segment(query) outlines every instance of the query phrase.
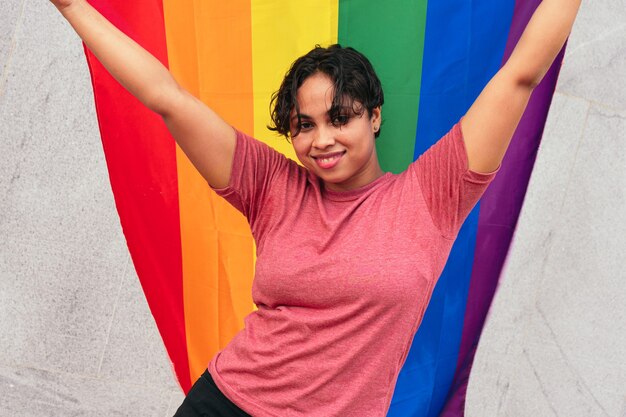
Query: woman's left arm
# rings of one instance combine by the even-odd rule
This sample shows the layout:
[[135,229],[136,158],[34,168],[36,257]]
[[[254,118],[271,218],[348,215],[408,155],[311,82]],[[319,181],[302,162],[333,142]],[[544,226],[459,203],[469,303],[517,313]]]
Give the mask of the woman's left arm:
[[468,155],[469,167],[473,172],[492,172],[499,166],[526,107],[532,91],[544,77],[568,37],[582,0],[543,0],[536,10],[508,61],[490,81],[468,111],[462,121],[462,130]]

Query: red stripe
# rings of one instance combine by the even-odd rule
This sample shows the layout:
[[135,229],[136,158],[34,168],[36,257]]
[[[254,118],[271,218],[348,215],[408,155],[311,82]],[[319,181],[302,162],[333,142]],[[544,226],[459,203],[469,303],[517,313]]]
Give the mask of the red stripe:
[[[182,268],[177,177],[175,144],[161,119],[142,105],[119,85],[88,50],[86,54],[90,68],[101,135],[115,201],[132,259],[150,307],[182,387],[186,392],[190,387],[185,331],[182,284]],[[162,3],[158,0],[143,1],[140,8],[133,2],[92,0],[92,4],[117,26],[167,65],[167,56]]]

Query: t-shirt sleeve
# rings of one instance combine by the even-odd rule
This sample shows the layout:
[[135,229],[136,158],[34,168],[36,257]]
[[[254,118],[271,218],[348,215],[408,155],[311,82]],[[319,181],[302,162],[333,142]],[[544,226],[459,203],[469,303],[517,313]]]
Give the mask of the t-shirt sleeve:
[[263,204],[264,199],[275,176],[287,167],[289,161],[285,156],[263,143],[237,130],[236,137],[236,142],[229,185],[224,188],[212,188],[216,193],[225,199],[245,216],[252,225]]
[[468,165],[467,153],[459,122],[444,136],[417,159],[410,167],[417,178],[425,201],[434,224],[441,231],[442,235],[448,238],[455,238],[463,223],[488,186],[495,176],[499,168],[490,173],[480,173],[469,170]]

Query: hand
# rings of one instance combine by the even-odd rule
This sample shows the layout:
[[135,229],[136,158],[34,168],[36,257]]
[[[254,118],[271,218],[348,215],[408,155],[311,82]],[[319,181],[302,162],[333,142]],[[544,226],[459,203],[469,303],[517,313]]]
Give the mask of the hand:
[[60,11],[61,11],[71,6],[75,3],[77,3],[77,0],[50,0],[51,3]]

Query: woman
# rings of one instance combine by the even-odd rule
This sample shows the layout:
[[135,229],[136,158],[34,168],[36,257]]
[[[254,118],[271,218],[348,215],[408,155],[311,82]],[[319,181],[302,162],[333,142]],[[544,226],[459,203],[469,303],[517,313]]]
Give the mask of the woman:
[[316,48],[294,63],[274,99],[273,129],[290,138],[302,167],[226,124],[218,115],[180,87],[160,63],[104,19],[83,0],[52,0],[92,51],[117,80],[148,107],[161,115],[177,142],[210,185],[248,218],[257,246],[257,264],[252,296],[259,309],[247,317],[245,329],[214,357],[179,409],[176,415],[332,416],[373,416],[386,414],[397,378],[436,281],[443,268],[458,229],[495,174],[532,91],[545,74],[569,34],[580,0],[543,0],[508,62],[492,79],[458,125],[400,175],[394,175],[381,171],[374,144],[380,131],[383,100],[381,84],[366,57],[347,47]]

